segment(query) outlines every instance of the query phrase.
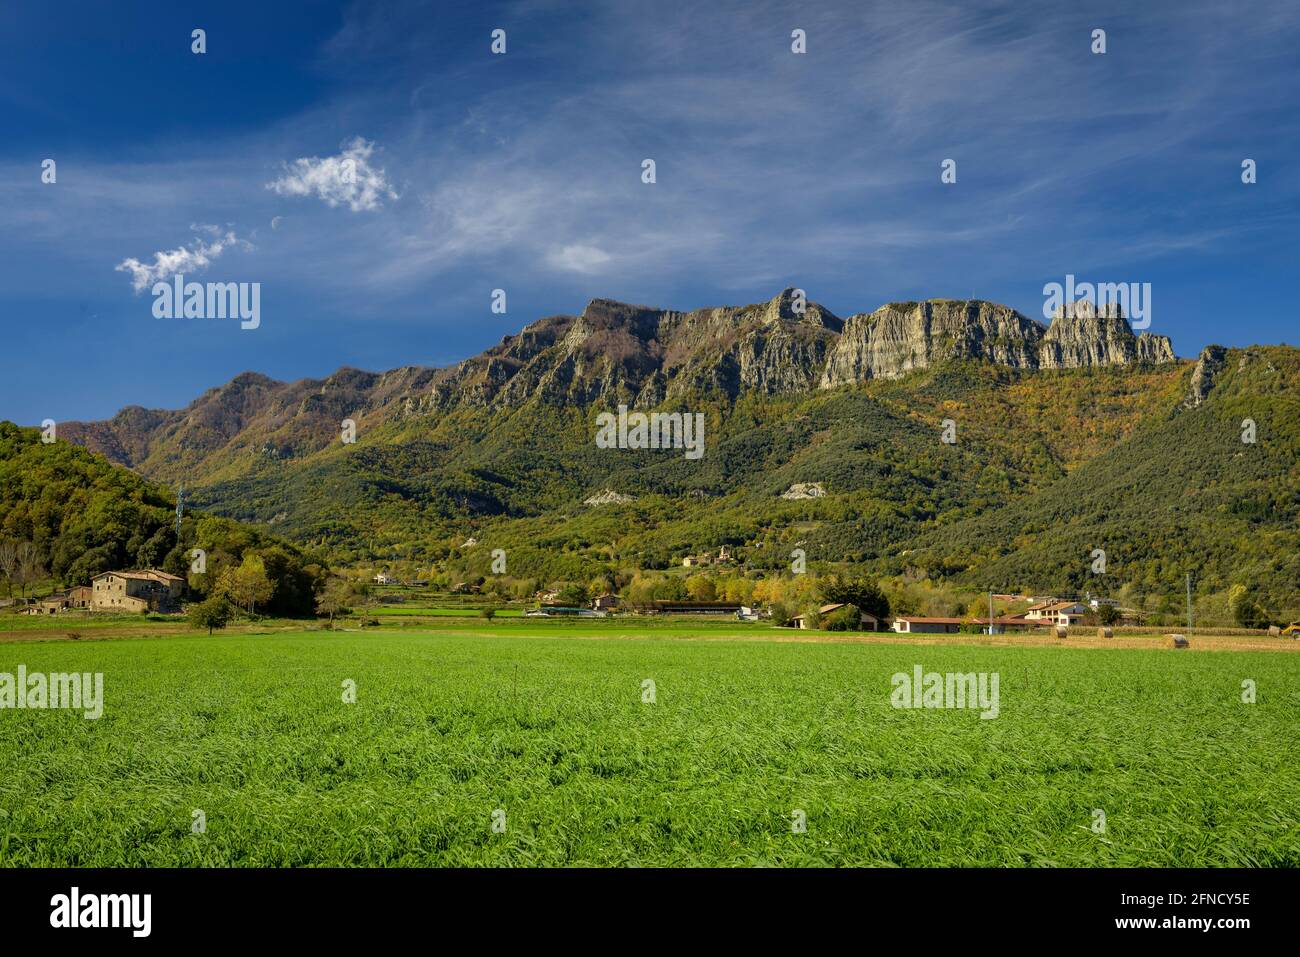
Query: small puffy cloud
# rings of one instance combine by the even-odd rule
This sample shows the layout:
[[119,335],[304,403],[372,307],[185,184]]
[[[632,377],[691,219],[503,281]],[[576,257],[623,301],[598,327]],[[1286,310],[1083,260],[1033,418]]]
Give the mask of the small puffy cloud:
[[369,161],[375,145],[358,136],[345,145],[338,156],[300,158],[285,166],[285,176],[267,184],[267,188],[281,195],[296,196],[317,196],[332,208],[346,203],[353,212],[377,210],[385,197],[395,200],[399,197],[387,180],[383,169],[372,166]]
[[555,268],[584,273],[596,272],[601,266],[610,261],[611,256],[603,250],[592,246],[579,244],[571,244],[549,251],[547,261]]
[[277,215],[270,220],[270,225],[273,230],[278,230],[281,223],[284,217]]
[[172,250],[154,252],[152,263],[144,263],[133,257],[125,258],[114,270],[131,273],[133,290],[139,293],[158,282],[169,279],[175,275],[203,270],[232,245],[252,250],[251,244],[238,238],[232,229],[223,230],[218,226],[193,224],[190,229],[210,237],[206,240],[201,236],[187,244]]

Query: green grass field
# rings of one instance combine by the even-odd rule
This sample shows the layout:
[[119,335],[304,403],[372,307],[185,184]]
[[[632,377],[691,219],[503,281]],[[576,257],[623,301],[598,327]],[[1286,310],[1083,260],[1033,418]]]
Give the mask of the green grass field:
[[[1300,865],[1300,656],[1254,652],[1179,653],[1148,650],[789,643],[738,640],[743,626],[676,624],[620,640],[580,640],[545,635],[620,635],[619,622],[465,622],[430,631],[309,632],[0,644],[0,671],[98,671],[104,674],[106,710],[97,722],[67,711],[0,710],[0,865],[273,865],[1035,865]],[[919,663],[928,671],[999,672],[1000,717],[983,721],[975,710],[896,710],[890,706],[891,675]],[[1243,704],[1241,682],[1257,682],[1258,702]],[[344,679],[356,681],[357,703],[342,702]],[[642,681],[655,681],[656,703],[642,703]],[[806,812],[807,833],[792,832],[794,810]],[[193,810],[206,814],[206,832],[192,833]],[[1094,808],[1106,813],[1105,833],[1094,832]],[[713,641],[677,641],[691,631],[712,634]],[[497,809],[505,811],[505,833],[491,829]]]

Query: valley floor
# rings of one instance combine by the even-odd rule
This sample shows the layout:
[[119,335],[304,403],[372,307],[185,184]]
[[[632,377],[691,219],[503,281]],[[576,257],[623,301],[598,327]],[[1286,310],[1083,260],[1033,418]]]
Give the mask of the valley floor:
[[[1230,649],[1207,655],[1156,648],[1025,647],[964,635],[962,645],[896,640],[764,641],[737,623],[663,624],[634,631],[614,619],[598,622],[459,621],[357,632],[310,631],[274,622],[253,633],[122,638],[108,622],[100,639],[0,643],[0,671],[103,673],[103,716],[93,721],[72,710],[0,710],[0,866],[592,865],[1141,866],[1300,866],[1300,760],[1292,733],[1300,714],[1300,657]],[[997,718],[985,719],[978,708],[895,708],[894,682],[919,666],[926,672],[998,675]]]

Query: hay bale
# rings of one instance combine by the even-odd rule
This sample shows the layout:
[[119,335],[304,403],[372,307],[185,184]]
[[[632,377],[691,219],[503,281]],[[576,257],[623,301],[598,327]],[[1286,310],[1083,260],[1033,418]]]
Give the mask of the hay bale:
[[1279,637],[1281,633],[1280,627],[1275,625],[1269,625],[1268,632],[1269,636],[1274,637]]
[[1114,638],[1112,627],[1098,627],[1098,638]]
[[1061,625],[1057,625],[1055,628],[1055,634],[1057,638],[1064,638],[1068,637],[1068,627]]
[[1172,634],[1168,636],[1172,641],[1174,648],[1186,648],[1190,647],[1190,643],[1186,637],[1180,634]]

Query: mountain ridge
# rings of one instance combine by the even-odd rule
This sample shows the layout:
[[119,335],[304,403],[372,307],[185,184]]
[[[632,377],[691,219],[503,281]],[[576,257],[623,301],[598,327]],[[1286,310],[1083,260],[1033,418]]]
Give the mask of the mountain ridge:
[[477,355],[442,368],[406,366],[376,373],[344,366],[323,379],[303,378],[285,383],[249,370],[203,393],[181,410],[125,407],[108,420],[61,423],[62,434],[118,463],[166,477],[198,466],[204,457],[244,437],[244,450],[276,458],[307,456],[325,447],[346,417],[369,429],[389,421],[474,407],[518,406],[530,400],[581,407],[603,402],[645,409],[698,394],[720,394],[733,401],[743,394],[813,393],[878,379],[895,379],[955,358],[1029,370],[1178,363],[1168,337],[1134,333],[1124,318],[1063,311],[1048,327],[1005,306],[983,300],[933,300],[890,303],[843,319],[789,287],[765,303],[675,311],[596,298],[578,315],[544,316]]
[[[596,299],[578,316],[545,316],[456,366],[371,372],[345,367],[324,378],[282,383],[258,373],[244,373],[175,411],[128,407],[106,423],[60,423],[59,437],[101,448],[154,481],[184,484],[191,505],[319,547],[343,564],[403,554],[468,575],[489,574],[485,555],[506,548],[512,574],[557,581],[625,568],[678,568],[684,556],[724,546],[750,569],[782,570],[795,547],[819,564],[851,562],[878,573],[1011,589],[1084,589],[1104,584],[1090,579],[1090,550],[1106,549],[1113,575],[1104,585],[1169,594],[1190,571],[1213,593],[1246,583],[1280,608],[1297,593],[1300,562],[1284,545],[1296,529],[1300,350],[1291,347],[1207,348],[1196,361],[1175,358],[1165,338],[1135,335],[1124,319],[1083,308],[1045,326],[1004,306],[975,300],[896,303],[843,319],[788,290],[765,303],[679,312]],[[675,451],[600,448],[594,442],[598,414],[621,406],[703,414],[707,452],[696,462]],[[792,488],[815,486],[823,493],[803,500],[782,497]],[[357,429],[354,443],[340,433],[349,418]]]

